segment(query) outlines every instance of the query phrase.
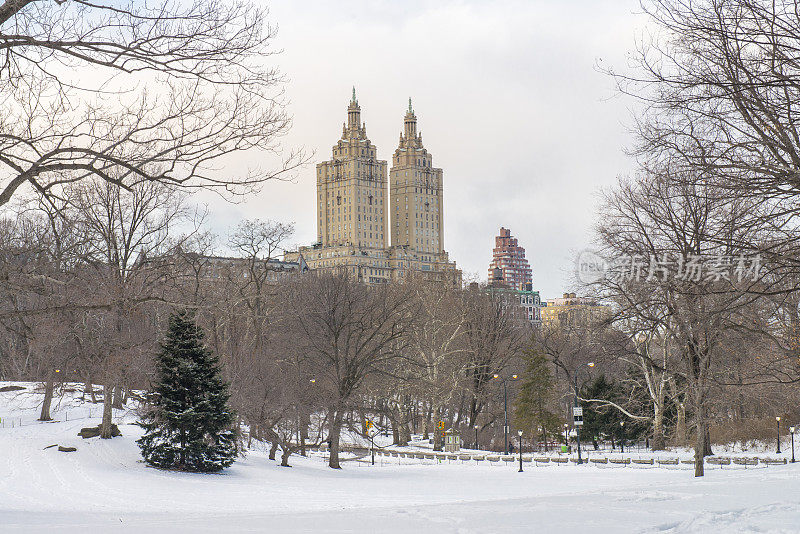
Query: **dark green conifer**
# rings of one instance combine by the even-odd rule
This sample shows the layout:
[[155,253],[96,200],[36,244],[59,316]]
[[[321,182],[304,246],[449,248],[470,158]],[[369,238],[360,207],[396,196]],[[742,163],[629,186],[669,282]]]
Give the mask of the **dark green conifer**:
[[235,433],[233,429],[234,416],[227,404],[229,397],[228,386],[221,377],[218,359],[203,345],[203,335],[190,313],[184,311],[170,316],[168,332],[157,357],[157,375],[151,396],[151,403],[139,424],[146,432],[138,441],[145,462],[157,468],[204,472],[219,471],[233,463],[236,455]]

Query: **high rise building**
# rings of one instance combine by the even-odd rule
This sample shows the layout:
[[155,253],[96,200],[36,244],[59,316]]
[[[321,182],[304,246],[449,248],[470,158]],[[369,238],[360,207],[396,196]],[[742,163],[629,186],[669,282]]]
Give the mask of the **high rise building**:
[[408,108],[404,118],[404,130],[400,136],[399,145],[394,154],[390,174],[390,183],[392,214],[392,227],[391,240],[393,245],[411,247],[422,253],[437,255],[443,253],[442,169],[432,167],[432,157],[423,146],[421,132],[417,133],[417,121],[410,98]]
[[532,272],[529,264],[525,256],[525,249],[518,244],[518,240],[512,236],[509,229],[501,227],[499,235],[495,237],[495,246],[493,250],[493,258],[489,266],[489,283],[501,281],[510,288],[517,290],[530,290],[532,283]]
[[[394,153],[390,175],[391,186],[387,188],[387,162],[377,159],[377,149],[366,136],[366,126],[361,121],[361,110],[354,90],[347,111],[347,121],[343,126],[341,139],[333,147],[331,159],[318,164],[316,168],[317,243],[285,254],[286,261],[305,261],[311,270],[343,269],[366,283],[377,283],[407,278],[414,274],[460,287],[461,273],[443,248],[442,170],[432,167],[432,157],[423,146],[421,134],[417,132],[417,119],[412,108],[410,98],[398,147]],[[387,244],[389,224],[391,224],[391,245]]]
[[361,247],[377,249],[385,248],[387,243],[386,225],[388,204],[387,199],[386,161],[377,160],[375,147],[366,136],[366,126],[361,123],[360,108],[354,91],[347,110],[347,123],[343,125],[342,137],[332,149],[332,158],[317,165],[318,242],[324,247],[351,244]]

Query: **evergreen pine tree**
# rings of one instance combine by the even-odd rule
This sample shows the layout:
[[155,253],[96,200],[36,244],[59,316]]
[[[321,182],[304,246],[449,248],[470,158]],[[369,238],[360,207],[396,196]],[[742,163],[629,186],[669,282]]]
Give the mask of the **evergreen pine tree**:
[[153,387],[151,405],[139,424],[146,432],[137,442],[146,463],[159,468],[203,472],[213,472],[221,470],[234,462],[236,454],[235,434],[232,428],[234,417],[227,405],[229,397],[228,386],[221,378],[218,359],[203,345],[203,333],[195,323],[192,315],[184,311],[170,316],[168,333],[157,357],[157,377]]

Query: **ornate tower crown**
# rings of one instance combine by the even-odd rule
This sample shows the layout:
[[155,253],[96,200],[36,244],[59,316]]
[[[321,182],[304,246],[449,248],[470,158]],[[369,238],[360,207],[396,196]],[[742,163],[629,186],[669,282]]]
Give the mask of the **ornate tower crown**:
[[360,117],[360,107],[356,96],[355,87],[353,87],[351,100],[347,110],[348,120],[346,125],[343,129],[343,138],[360,138],[365,136],[365,128],[362,128]]
[[412,140],[417,138],[417,121],[412,106],[411,98],[409,98],[409,104],[408,109],[405,115],[404,122],[404,136],[406,140]]

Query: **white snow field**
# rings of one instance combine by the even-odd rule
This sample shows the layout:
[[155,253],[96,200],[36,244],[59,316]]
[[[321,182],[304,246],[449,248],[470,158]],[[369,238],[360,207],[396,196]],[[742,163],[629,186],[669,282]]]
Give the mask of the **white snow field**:
[[[134,425],[120,424],[123,436],[109,440],[79,438],[78,429],[99,424],[100,405],[92,405],[92,419],[87,419],[90,404],[80,405],[79,398],[65,397],[53,415],[60,422],[36,423],[38,394],[0,392],[0,532],[267,532],[488,533],[721,532],[800,532],[800,464],[744,469],[708,469],[705,479],[695,480],[689,470],[614,468],[594,465],[540,466],[526,463],[524,473],[517,473],[517,464],[478,465],[474,462],[437,465],[398,465],[390,459],[375,467],[347,461],[339,471],[328,469],[320,456],[291,458],[292,468],[281,468],[261,451],[253,451],[221,474],[209,475],[167,472],[146,467],[141,461],[135,441],[142,431]],[[77,447],[77,452],[59,452],[52,444]],[[133,420],[131,414],[115,413],[120,422]]]

